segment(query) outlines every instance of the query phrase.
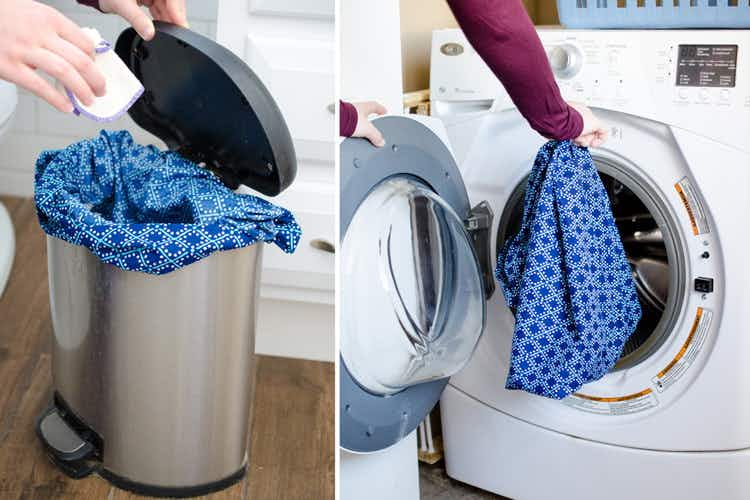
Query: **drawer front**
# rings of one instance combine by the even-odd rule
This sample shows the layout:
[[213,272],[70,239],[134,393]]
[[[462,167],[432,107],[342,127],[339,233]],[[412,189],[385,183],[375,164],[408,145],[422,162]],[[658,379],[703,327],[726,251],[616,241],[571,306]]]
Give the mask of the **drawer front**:
[[[328,304],[334,304],[335,274],[335,250],[337,246],[335,232],[334,201],[334,190],[332,184],[300,181],[295,183],[287,190],[271,201],[292,211],[302,229],[302,237],[294,254],[286,254],[273,244],[267,245],[264,251],[261,296],[265,298],[272,298]],[[244,192],[251,192],[244,187]]]
[[270,15],[296,17],[314,19],[319,19],[334,20],[335,3],[334,0],[249,0],[250,13],[254,15]]
[[285,298],[289,300],[306,301],[320,303],[333,304],[335,254],[331,252],[334,244],[334,218],[332,214],[326,214],[296,210],[295,215],[303,230],[302,238],[294,254],[287,254],[274,246],[268,246],[263,257],[263,266],[261,294],[264,298]]
[[245,59],[267,85],[277,102],[288,124],[299,160],[303,161],[307,160],[333,162],[334,156],[335,119],[334,102],[334,47],[332,42],[316,40],[297,40],[274,38],[256,35],[247,35],[245,47]]

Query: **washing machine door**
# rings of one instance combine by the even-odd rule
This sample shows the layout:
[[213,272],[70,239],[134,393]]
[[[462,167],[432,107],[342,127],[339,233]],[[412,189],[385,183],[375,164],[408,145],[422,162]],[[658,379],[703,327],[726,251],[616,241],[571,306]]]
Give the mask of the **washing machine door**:
[[440,126],[433,118],[425,123],[408,117],[384,117],[375,122],[386,138],[386,148],[376,148],[363,139],[346,139],[341,146],[341,202],[340,399],[341,446],[353,452],[372,452],[391,446],[409,434],[436,404],[449,378],[467,363],[485,326],[485,301],[494,288],[488,236],[492,215],[486,203],[471,209],[464,184],[450,149],[432,128]]

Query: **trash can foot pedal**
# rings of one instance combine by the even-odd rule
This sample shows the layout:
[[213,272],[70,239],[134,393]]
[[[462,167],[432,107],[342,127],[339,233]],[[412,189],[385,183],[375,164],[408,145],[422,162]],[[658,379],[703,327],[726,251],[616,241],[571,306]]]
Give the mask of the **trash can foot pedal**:
[[49,408],[38,418],[36,428],[37,435],[43,444],[51,461],[67,475],[72,478],[79,479],[85,477],[98,470],[100,463],[99,458],[100,454],[97,445],[83,438],[64,417],[64,412],[54,405]]

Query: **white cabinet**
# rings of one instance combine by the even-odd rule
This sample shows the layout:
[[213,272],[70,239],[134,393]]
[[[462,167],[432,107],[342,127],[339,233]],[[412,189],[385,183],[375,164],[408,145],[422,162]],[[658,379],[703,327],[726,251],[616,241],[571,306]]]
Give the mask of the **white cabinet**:
[[248,34],[245,41],[245,59],[269,88],[281,108],[291,132],[300,162],[311,161],[333,162],[334,114],[332,105],[334,102],[334,47],[332,42],[309,39],[296,39],[272,37]]
[[319,247],[335,243],[333,209],[333,187],[326,185],[300,182],[298,186],[291,188],[273,201],[293,211],[303,231],[302,239],[295,253],[289,256],[273,245],[265,250],[263,260],[264,264],[261,295],[265,298],[310,302],[333,305],[334,275],[335,255]]
[[[334,111],[335,91],[334,0],[220,0],[218,13],[217,40],[243,59],[263,81],[276,100],[290,129],[298,161],[297,179],[287,191],[269,200],[293,211],[303,229],[303,237],[295,254],[288,255],[269,245],[265,250],[261,289],[262,305],[259,322],[258,352],[333,360],[334,350],[334,280],[335,255],[320,247],[337,244],[335,234],[335,183],[334,152],[337,130]],[[315,328],[306,326],[306,321],[316,321]],[[319,325],[325,317],[330,325]],[[287,321],[279,321],[279,315],[286,316]],[[289,331],[300,330],[291,337]]]

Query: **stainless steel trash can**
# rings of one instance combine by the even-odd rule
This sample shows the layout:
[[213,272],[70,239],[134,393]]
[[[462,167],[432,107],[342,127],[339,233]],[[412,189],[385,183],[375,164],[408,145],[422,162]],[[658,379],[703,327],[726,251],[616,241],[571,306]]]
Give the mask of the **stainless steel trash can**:
[[[53,337],[52,363],[54,402],[37,421],[37,433],[54,463],[73,478],[96,473],[120,487],[143,494],[162,496],[193,496],[219,490],[244,477],[254,388],[254,334],[263,243],[218,253],[168,274],[159,276],[125,270],[103,262],[87,249],[50,236],[47,244]],[[290,185],[296,173],[296,159],[287,127],[271,96],[247,65],[216,43],[184,29],[157,22],[157,36],[146,43],[131,30],[124,31],[117,42],[117,51],[146,87],[146,96],[128,111],[138,124],[161,137],[170,147],[215,171],[230,188],[243,184],[273,196]]]
[[262,244],[214,254],[194,264],[163,276],[126,271],[102,262],[87,249],[50,236],[47,244],[53,335],[52,373],[56,395],[99,435],[105,445],[101,461],[106,474],[143,483],[179,487],[207,484],[237,474],[245,463],[248,422],[254,384],[254,334]]

